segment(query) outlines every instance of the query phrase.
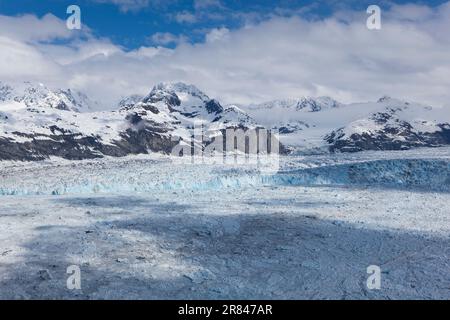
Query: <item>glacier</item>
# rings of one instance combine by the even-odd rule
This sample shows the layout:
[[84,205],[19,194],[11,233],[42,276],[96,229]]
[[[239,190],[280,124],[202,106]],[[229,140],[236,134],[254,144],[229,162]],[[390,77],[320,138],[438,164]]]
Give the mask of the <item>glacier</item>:
[[[281,157],[279,172],[264,175],[250,165],[189,164],[183,159],[155,154],[143,156],[75,161],[54,158],[40,162],[5,161],[0,163],[0,299],[359,299],[449,299],[450,293],[448,263],[450,256],[449,174],[450,148],[433,148],[404,151]],[[382,269],[381,290],[370,290],[365,286],[367,266],[376,264]],[[81,271],[81,290],[68,290],[65,285],[67,267],[77,265]]]
[[[324,156],[281,156],[279,172],[272,174],[261,173],[256,166],[249,165],[197,164],[187,163],[186,159],[168,156],[155,155],[150,159],[131,157],[114,161],[107,159],[65,164],[58,160],[44,164],[12,165],[0,167],[0,195],[48,195],[137,192],[142,193],[155,191],[184,189],[191,190],[219,190],[223,188],[237,188],[257,186],[279,186],[283,185],[312,186],[318,185],[339,186],[367,186],[411,188],[439,191],[450,191],[450,159],[444,156],[450,149],[442,147],[441,152],[432,152],[431,156],[426,155],[427,149],[419,152],[420,156],[405,158],[386,157],[389,153],[383,153],[368,159],[361,153],[359,161],[349,161],[345,158],[334,155]],[[64,172],[71,172],[67,176]]]

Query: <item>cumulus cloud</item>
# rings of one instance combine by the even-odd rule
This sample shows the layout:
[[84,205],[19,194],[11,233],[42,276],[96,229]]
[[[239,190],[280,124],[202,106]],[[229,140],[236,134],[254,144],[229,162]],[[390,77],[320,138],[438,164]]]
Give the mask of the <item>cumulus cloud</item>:
[[[328,95],[344,102],[375,100],[386,94],[396,97],[437,105],[449,105],[450,97],[450,40],[447,36],[450,25],[450,2],[435,8],[425,6],[399,5],[383,12],[382,30],[371,31],[366,28],[367,13],[363,12],[341,11],[326,19],[307,20],[300,17],[273,17],[268,20],[233,30],[222,28],[210,30],[203,43],[191,44],[169,34],[159,34],[151,36],[159,44],[128,51],[106,39],[95,38],[91,35],[85,38],[73,38],[63,30],[43,31],[30,36],[18,27],[0,34],[0,78],[23,80],[39,78],[85,91],[109,107],[121,96],[134,93],[146,94],[155,83],[162,81],[184,81],[196,85],[210,95],[227,103],[248,103],[288,97]],[[66,37],[68,43],[63,44],[38,42],[31,39],[50,40],[58,37]],[[63,23],[56,18],[33,18],[46,25]],[[19,26],[23,17],[8,18]],[[175,48],[163,48],[169,42],[179,43]],[[0,16],[0,23],[5,17]]]
[[48,41],[56,39],[65,39],[73,37],[74,33],[67,29],[65,22],[51,14],[48,14],[39,19],[35,15],[28,14],[17,17],[13,17],[0,15],[0,35],[12,38],[19,41],[30,42]]

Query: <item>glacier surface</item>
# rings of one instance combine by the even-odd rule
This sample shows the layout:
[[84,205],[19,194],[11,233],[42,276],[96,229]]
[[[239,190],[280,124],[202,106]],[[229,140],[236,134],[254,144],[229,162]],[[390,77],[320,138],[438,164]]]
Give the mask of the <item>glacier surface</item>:
[[[54,159],[38,163],[4,162],[0,163],[0,298],[33,299],[42,298],[97,299],[431,299],[450,299],[450,237],[449,148],[392,152],[374,152],[281,158],[279,173],[263,176],[251,166],[214,164],[187,164],[181,159],[156,155],[81,161],[77,162]],[[369,290],[366,285],[368,265],[379,265],[382,271],[381,290]],[[82,290],[68,290],[66,269],[71,265],[80,266]]]

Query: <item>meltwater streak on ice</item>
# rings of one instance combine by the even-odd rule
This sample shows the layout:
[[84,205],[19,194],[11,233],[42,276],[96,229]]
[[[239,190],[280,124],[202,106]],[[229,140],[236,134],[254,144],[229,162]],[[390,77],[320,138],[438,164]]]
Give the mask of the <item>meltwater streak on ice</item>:
[[[251,170],[238,169],[228,170],[224,168],[199,166],[181,167],[174,172],[174,166],[169,168],[173,171],[168,171],[164,164],[153,163],[156,167],[161,166],[158,170],[147,171],[144,166],[140,172],[139,166],[133,170],[126,167],[107,169],[102,172],[101,168],[80,178],[76,174],[64,176],[43,177],[39,180],[32,176],[28,182],[26,176],[11,179],[6,183],[0,180],[0,195],[53,195],[76,194],[115,193],[157,192],[183,190],[201,191],[220,190],[226,188],[232,188],[236,189],[257,186],[322,186],[326,185],[335,186],[380,186],[438,191],[450,191],[450,160],[444,159],[390,159],[321,166],[312,168],[294,169],[283,171],[273,175],[263,175]],[[20,181],[17,185],[14,181]]]

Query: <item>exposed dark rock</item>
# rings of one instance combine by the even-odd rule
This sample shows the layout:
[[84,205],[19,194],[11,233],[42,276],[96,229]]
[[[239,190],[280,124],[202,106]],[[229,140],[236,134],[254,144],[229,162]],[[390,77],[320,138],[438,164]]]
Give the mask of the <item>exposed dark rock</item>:
[[149,104],[145,105],[142,105],[142,107],[143,109],[151,112],[155,114],[159,114],[160,112],[157,108],[156,106]]
[[406,150],[418,147],[438,147],[450,144],[450,126],[447,124],[440,124],[441,131],[419,133],[412,131],[411,125],[405,122],[399,121],[397,126],[385,126],[384,129],[371,134],[367,133],[359,134],[354,133],[350,137],[346,138],[342,128],[333,132],[324,138],[330,145],[329,150],[332,152],[340,151],[341,152],[357,152],[367,150]]
[[185,112],[180,112],[180,114],[186,117],[191,118],[196,118],[194,117],[198,116],[198,112],[189,112],[191,113]]
[[213,113],[218,114],[224,111],[223,107],[220,104],[217,100],[212,99],[207,102],[206,103],[205,107],[208,113]]
[[139,115],[137,113],[133,113],[126,116],[126,120],[128,120],[132,125],[136,125],[143,121],[143,118]]
[[142,102],[147,103],[153,103],[161,102],[161,101],[171,106],[180,106],[181,102],[177,95],[173,92],[168,92],[158,91],[159,90],[152,92],[149,96],[145,97]]
[[48,159],[51,155],[71,160],[77,160],[99,158],[106,156],[122,157],[131,154],[145,154],[151,151],[169,154],[176,143],[162,134],[168,132],[167,129],[161,127],[156,124],[145,121],[137,114],[131,114],[129,120],[133,126],[125,131],[120,135],[121,139],[117,140],[112,144],[107,144],[97,137],[69,133],[68,132],[53,125],[51,129],[53,135],[30,135],[16,132],[15,135],[30,139],[29,141],[21,142],[16,142],[6,138],[0,138],[0,160],[11,160],[32,161]]

